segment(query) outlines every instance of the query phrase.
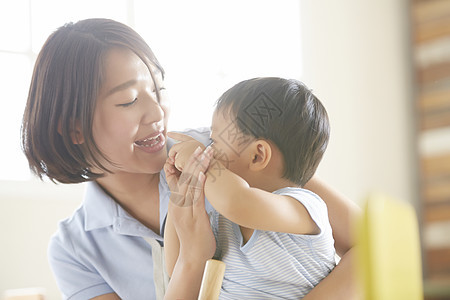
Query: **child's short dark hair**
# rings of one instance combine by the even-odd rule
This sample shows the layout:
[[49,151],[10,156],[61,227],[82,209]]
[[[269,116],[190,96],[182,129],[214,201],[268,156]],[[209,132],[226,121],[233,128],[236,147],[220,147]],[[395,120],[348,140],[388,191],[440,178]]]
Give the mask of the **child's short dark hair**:
[[[64,183],[76,183],[95,179],[104,175],[91,172],[91,167],[95,166],[104,172],[108,171],[101,163],[102,159],[109,161],[101,152],[95,143],[92,131],[93,117],[99,90],[101,86],[105,58],[109,50],[116,47],[128,49],[136,54],[148,67],[152,78],[154,75],[150,66],[155,66],[164,76],[164,71],[146,42],[131,28],[121,23],[107,19],[88,19],[73,23],[69,23],[61,27],[49,36],[38,56],[33,73],[22,125],[22,148],[28,160],[30,169],[41,178],[45,175],[53,181],[58,181]],[[83,144],[74,144],[71,139],[71,133],[76,127],[76,121],[80,125],[84,140]]]
[[327,112],[322,104],[304,84],[297,80],[269,77],[271,78],[256,78],[240,82],[224,93],[218,100],[216,104],[216,111],[230,112],[236,116],[235,120],[240,131],[255,138],[263,138],[273,142],[279,149],[283,155],[285,168],[283,177],[303,187],[315,173],[328,144],[330,130]]

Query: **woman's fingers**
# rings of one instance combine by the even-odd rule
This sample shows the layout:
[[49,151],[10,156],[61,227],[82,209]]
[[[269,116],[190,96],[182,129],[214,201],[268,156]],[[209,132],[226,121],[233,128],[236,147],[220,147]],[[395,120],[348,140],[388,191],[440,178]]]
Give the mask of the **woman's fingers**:
[[205,207],[204,185],[206,180],[206,176],[203,172],[199,172],[198,177],[198,183],[200,187],[200,188],[197,193],[195,200],[193,204],[193,216],[197,218],[200,214],[204,214],[206,212]]
[[168,158],[165,164],[164,169],[166,176],[166,180],[168,184],[169,188],[171,192],[170,199],[171,202],[179,206],[186,206],[185,199],[185,195],[190,179],[191,178],[187,176],[183,176],[183,173],[176,169],[173,163]]
[[171,199],[173,203],[179,206],[190,206],[199,200],[204,201],[204,191],[205,173],[209,166],[211,159],[211,148],[209,148],[204,152],[199,146],[190,157],[187,162],[180,177],[170,175],[179,172],[173,163],[173,160],[168,159],[166,163],[165,170],[166,168],[169,175],[167,178],[169,186],[171,190]]
[[[169,187],[171,191],[171,195],[170,199],[172,203],[181,206],[191,206],[193,202],[195,191],[197,179],[193,175],[195,169],[197,158],[197,154],[201,152],[201,148],[198,148],[190,158],[187,163],[183,171],[179,176],[169,176],[168,181]],[[171,164],[172,160],[167,159],[166,164],[171,165],[166,167],[169,172],[179,172],[175,166]],[[176,181],[172,178],[177,177]]]
[[189,178],[189,182],[186,181],[186,188],[187,188],[185,196],[185,205],[192,205],[198,193],[198,190],[203,187],[199,187],[198,180],[198,172],[197,172],[199,160],[199,154],[201,154],[202,150],[199,146],[191,156],[188,161],[184,169],[183,174]]
[[[204,195],[203,191],[204,185],[203,178],[206,171],[209,165],[209,158],[202,152],[201,148],[197,148],[194,153],[190,158],[187,164],[183,173],[188,174],[186,175],[191,177],[186,196],[185,204],[192,204],[201,198],[202,202],[204,199]],[[203,176],[199,174],[203,172]]]

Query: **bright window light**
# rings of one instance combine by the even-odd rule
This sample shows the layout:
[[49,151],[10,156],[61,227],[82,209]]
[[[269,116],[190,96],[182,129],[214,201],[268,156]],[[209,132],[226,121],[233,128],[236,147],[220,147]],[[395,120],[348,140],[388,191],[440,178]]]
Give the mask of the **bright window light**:
[[2,137],[2,146],[0,150],[0,162],[2,169],[0,180],[26,180],[31,178],[26,160],[20,148],[20,125],[29,85],[32,67],[36,56],[49,34],[65,23],[93,17],[111,18],[129,25],[138,31],[148,43],[166,71],[166,85],[171,102],[170,130],[210,126],[214,102],[227,89],[241,80],[262,76],[276,76],[300,79],[301,73],[300,1],[254,0],[203,1],[95,0],[62,1],[46,0],[35,1],[27,0],[15,0],[0,4],[0,26],[5,29],[0,40],[0,81],[2,86],[0,93],[3,108],[0,112],[0,133]]

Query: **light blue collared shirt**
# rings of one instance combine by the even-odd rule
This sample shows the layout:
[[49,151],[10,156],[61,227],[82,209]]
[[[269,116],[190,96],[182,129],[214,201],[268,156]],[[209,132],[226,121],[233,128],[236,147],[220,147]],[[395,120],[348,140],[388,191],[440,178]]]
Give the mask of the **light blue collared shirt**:
[[[164,172],[161,171],[159,184],[160,206],[160,232],[156,233],[143,225],[129,214],[109,196],[94,182],[86,182],[86,189],[83,203],[74,213],[71,217],[60,222],[57,231],[50,241],[48,252],[49,261],[58,285],[64,299],[80,299],[84,300],[108,293],[116,293],[122,299],[155,299],[155,288],[153,280],[153,264],[151,247],[143,237],[148,237],[156,239],[162,244],[164,227],[170,193],[167,184]],[[209,140],[209,129],[204,129],[184,131],[206,145]],[[208,201],[206,204],[208,212],[212,209]],[[168,140],[168,147],[173,146],[173,141]]]

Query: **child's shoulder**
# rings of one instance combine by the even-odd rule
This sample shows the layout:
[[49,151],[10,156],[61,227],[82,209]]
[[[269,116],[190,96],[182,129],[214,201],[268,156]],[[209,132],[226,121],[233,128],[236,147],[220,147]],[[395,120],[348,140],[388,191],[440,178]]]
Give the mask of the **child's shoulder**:
[[290,196],[298,200],[311,199],[311,201],[317,201],[323,203],[325,203],[324,202],[320,196],[309,190],[303,188],[297,187],[285,187],[272,192],[275,194]]
[[312,218],[315,219],[316,216],[320,216],[322,218],[326,217],[328,220],[328,211],[327,206],[323,199],[312,191],[303,188],[295,187],[286,187],[273,192],[280,195],[287,196],[291,197],[297,200],[299,203],[305,207]]

